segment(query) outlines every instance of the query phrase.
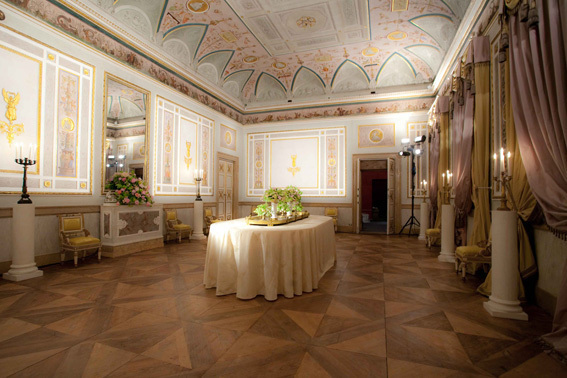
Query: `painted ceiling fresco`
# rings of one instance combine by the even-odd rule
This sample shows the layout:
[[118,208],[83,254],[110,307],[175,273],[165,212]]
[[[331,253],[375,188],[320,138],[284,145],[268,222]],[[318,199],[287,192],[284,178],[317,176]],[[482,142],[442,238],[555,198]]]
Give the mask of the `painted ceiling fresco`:
[[243,106],[281,105],[337,97],[346,98],[375,91],[395,91],[401,88],[424,88],[433,81],[471,0],[80,0],[95,4],[121,24],[133,29],[149,43],[162,50],[190,72],[195,72],[209,83],[242,102]]

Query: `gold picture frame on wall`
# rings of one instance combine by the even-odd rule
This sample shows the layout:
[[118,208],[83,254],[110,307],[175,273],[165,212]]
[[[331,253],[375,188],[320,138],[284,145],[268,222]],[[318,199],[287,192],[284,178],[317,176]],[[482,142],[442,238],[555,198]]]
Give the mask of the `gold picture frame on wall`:
[[[103,131],[101,179],[101,193],[105,193],[105,185],[115,172],[129,171],[132,166],[136,166],[135,174],[147,182],[149,178],[148,161],[148,153],[143,154],[143,163],[134,153],[134,144],[139,150],[141,143],[144,152],[148,151],[149,145],[150,119],[150,104],[151,92],[105,71],[104,84]],[[124,145],[128,146],[125,150]]]

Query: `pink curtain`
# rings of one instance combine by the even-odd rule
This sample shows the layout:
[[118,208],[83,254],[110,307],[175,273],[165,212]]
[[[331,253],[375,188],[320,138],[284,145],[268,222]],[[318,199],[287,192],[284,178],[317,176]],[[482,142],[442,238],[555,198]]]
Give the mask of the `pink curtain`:
[[431,228],[435,228],[439,206],[438,200],[439,184],[439,164],[441,149],[441,126],[442,118],[446,119],[448,117],[449,107],[449,96],[440,96],[437,100],[436,108],[435,112],[436,116],[436,120],[431,137],[430,146],[430,159],[429,163],[430,167],[430,193],[429,191],[431,205],[430,222]]
[[474,96],[471,91],[470,73],[472,69],[472,43],[467,56],[466,66],[460,74],[458,89],[454,97],[454,115],[452,131],[453,131],[453,167],[455,199],[455,225],[456,239],[455,241],[457,246],[466,244],[466,230],[467,218],[472,206],[471,190],[472,184],[471,173],[474,111]]
[[[566,27],[565,0],[537,1],[535,9],[530,10],[529,22],[522,22],[518,13],[510,15],[510,54],[512,102],[517,134],[528,180],[534,194],[544,213],[547,224],[554,234],[564,239],[567,238],[567,162],[567,84]],[[567,353],[567,281],[565,271],[557,302],[552,333],[543,337],[556,351],[564,355]],[[536,9],[539,21],[534,17]]]
[[430,138],[429,164],[430,168],[429,183],[429,197],[431,206],[430,211],[430,222],[431,228],[434,228],[435,221],[437,216],[438,206],[437,200],[439,187],[437,178],[438,172],[439,153],[440,145],[439,120],[437,120],[431,131]]
[[567,238],[567,160],[567,73],[566,54],[562,31],[567,25],[563,25],[559,9],[559,3],[565,0],[537,1],[539,24],[529,29],[528,22],[521,22],[517,14],[510,17],[510,55],[512,102],[518,138],[529,183],[538,202],[543,210],[547,224],[556,235]]

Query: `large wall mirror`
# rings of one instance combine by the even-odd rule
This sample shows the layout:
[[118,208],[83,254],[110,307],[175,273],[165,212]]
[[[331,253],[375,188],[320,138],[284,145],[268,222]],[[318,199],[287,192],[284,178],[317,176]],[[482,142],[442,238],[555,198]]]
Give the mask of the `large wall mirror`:
[[150,92],[110,74],[105,73],[104,135],[102,174],[102,189],[104,193],[104,184],[117,172],[134,172],[138,177],[148,181],[148,165],[149,119],[149,106]]

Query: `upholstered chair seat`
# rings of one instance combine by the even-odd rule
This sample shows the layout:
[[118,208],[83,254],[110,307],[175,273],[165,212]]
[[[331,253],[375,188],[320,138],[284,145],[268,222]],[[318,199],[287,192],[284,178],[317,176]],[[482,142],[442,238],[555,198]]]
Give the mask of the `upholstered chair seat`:
[[488,242],[484,241],[477,245],[467,246],[460,246],[455,249],[455,269],[458,274],[460,272],[464,281],[466,278],[467,264],[482,264],[485,270],[488,271],[487,267],[491,266],[491,246]]
[[166,241],[170,240],[170,237],[173,236],[176,238],[178,243],[180,243],[182,238],[187,237],[190,241],[193,230],[191,226],[183,223],[178,218],[176,209],[168,209],[164,210],[165,214],[166,232]]
[[74,262],[74,266],[78,267],[78,256],[79,252],[83,252],[82,258],[84,259],[86,252],[90,250],[93,250],[97,252],[99,262],[101,259],[101,243],[100,239],[91,236],[89,231],[84,228],[84,218],[83,214],[63,214],[58,216],[59,218],[59,232],[61,253],[61,265],[65,260],[66,251],[73,252]]
[[213,223],[221,222],[222,220],[217,218],[213,213],[211,208],[206,208],[204,211],[204,222],[203,233],[208,236],[210,227]]
[[426,229],[425,234],[426,244],[429,249],[432,245],[437,245],[440,241],[441,233],[441,229],[437,228]]
[[332,218],[334,226],[334,231],[337,232],[338,228],[338,208],[334,207],[327,207],[326,209],[325,207],[325,211],[324,215]]

